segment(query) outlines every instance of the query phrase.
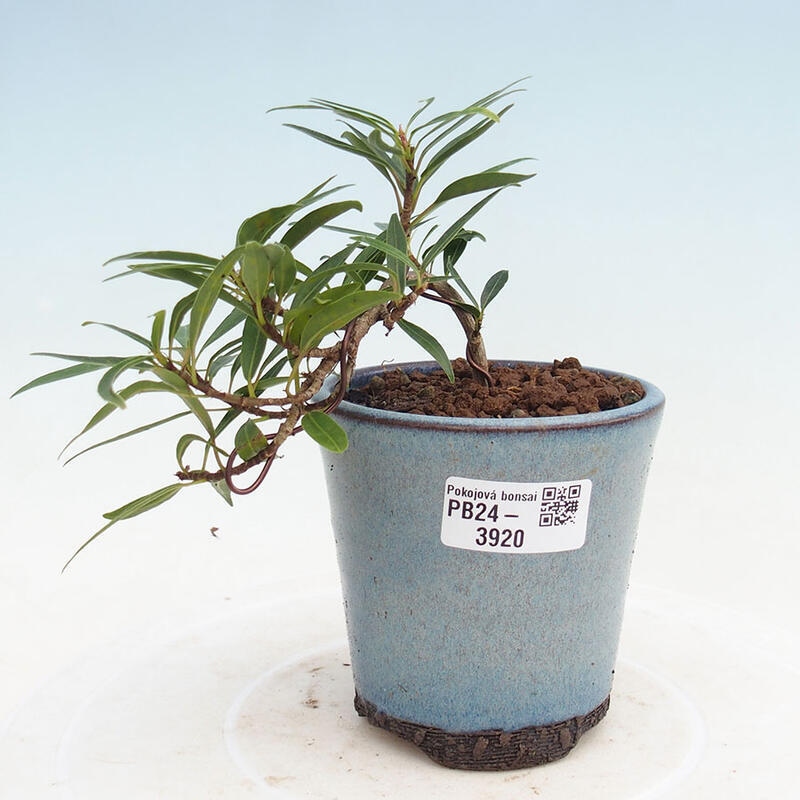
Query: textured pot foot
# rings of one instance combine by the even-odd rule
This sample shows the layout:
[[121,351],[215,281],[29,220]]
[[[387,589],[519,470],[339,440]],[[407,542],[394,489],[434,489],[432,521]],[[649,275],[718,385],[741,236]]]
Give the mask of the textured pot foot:
[[469,733],[455,733],[402,720],[378,711],[376,707],[356,694],[354,706],[359,715],[366,718],[370,724],[390,732],[416,745],[434,761],[448,768],[485,771],[497,771],[527,768],[557,760],[567,755],[577,743],[582,734],[589,730],[601,721],[609,708],[610,696],[586,715],[546,725],[532,726],[512,731],[488,730]]

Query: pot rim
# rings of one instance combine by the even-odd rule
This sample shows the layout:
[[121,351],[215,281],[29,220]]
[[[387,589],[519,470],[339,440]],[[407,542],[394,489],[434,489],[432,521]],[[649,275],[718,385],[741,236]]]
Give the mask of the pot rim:
[[[624,423],[661,413],[666,400],[663,392],[653,384],[627,373],[588,366],[583,368],[608,376],[621,376],[638,380],[645,390],[645,396],[635,403],[616,409],[565,416],[525,418],[473,418],[420,415],[372,408],[343,400],[333,412],[334,416],[377,424],[410,429],[428,429],[475,432],[492,432],[496,431],[519,432],[584,429]],[[351,381],[351,386],[364,385],[372,376],[390,369],[433,371],[441,367],[434,361],[412,361],[371,366],[355,369]],[[530,361],[522,359],[492,359],[492,363],[507,366],[522,364],[541,366],[550,366],[553,362]],[[328,384],[331,390],[338,384],[338,376],[330,376]]]

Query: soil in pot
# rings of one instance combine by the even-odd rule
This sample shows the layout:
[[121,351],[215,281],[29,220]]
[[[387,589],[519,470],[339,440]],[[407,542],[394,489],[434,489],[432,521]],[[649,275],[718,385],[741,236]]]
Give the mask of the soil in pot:
[[637,402],[646,394],[637,380],[624,376],[609,376],[584,368],[576,358],[566,358],[549,366],[525,364],[509,365],[493,363],[489,366],[494,385],[488,386],[474,377],[468,363],[462,359],[454,361],[455,382],[451,382],[442,370],[406,373],[399,369],[391,369],[374,377],[363,387],[350,389],[346,399],[356,404],[391,411],[423,415],[474,418],[518,418],[572,415],[614,409]]

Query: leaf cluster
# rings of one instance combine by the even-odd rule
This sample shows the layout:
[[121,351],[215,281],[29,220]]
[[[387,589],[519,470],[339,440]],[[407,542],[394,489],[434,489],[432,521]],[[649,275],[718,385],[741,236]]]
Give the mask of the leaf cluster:
[[[104,515],[107,521],[78,551],[114,524],[159,506],[188,485],[209,484],[230,503],[232,494],[244,494],[259,486],[285,440],[302,430],[329,450],[342,451],[347,447],[347,435],[329,414],[344,394],[362,338],[376,325],[399,329],[418,343],[453,377],[449,357],[435,335],[405,318],[417,301],[432,300],[450,305],[466,335],[466,356],[476,373],[487,375],[481,330],[486,308],[507,281],[507,270],[494,271],[480,292],[472,293],[455,266],[470,242],[484,237],[466,226],[501,191],[529,179],[532,175],[508,170],[525,159],[517,159],[455,179],[437,190],[428,190],[438,172],[449,160],[497,124],[512,106],[504,101],[520,88],[516,82],[458,110],[423,119],[434,99],[425,100],[404,126],[397,126],[375,113],[322,99],[287,109],[333,112],[342,131],[339,137],[292,122],[288,127],[369,162],[390,185],[397,209],[374,233],[334,225],[342,215],[363,209],[359,200],[331,198],[346,188],[324,181],[294,202],[270,208],[245,219],[237,229],[232,249],[220,257],[179,250],[157,250],[128,253],[106,262],[125,267],[111,278],[142,276],[183,286],[184,292],[172,306],[155,311],[145,332],[130,331],[113,323],[100,323],[136,345],[134,353],[110,356],[36,353],[69,363],[22,386],[16,393],[95,372],[101,404],[68,447],[141,395],[158,392],[171,395],[178,404],[176,412],[85,447],[73,456],[164,426],[184,426],[176,435],[177,480]],[[341,234],[341,248],[312,265],[301,262],[296,248],[325,229]],[[479,199],[440,228],[432,218],[453,201],[471,195]],[[332,398],[320,396],[327,377],[338,372],[341,386]],[[259,474],[248,488],[239,488],[236,477],[252,470]]]

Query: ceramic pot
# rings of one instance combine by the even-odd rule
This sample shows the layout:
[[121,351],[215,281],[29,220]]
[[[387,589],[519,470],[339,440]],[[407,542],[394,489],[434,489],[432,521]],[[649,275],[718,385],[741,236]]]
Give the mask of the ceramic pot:
[[[342,455],[323,451],[345,606],[358,713],[376,725],[414,743],[439,764],[465,769],[494,770],[526,767],[561,758],[573,748],[581,734],[602,720],[608,707],[630,567],[647,473],[664,405],[663,393],[642,380],[647,395],[639,402],[620,409],[566,417],[510,419],[467,419],[423,416],[376,410],[343,401],[334,415],[348,433],[350,446]],[[381,368],[357,370],[353,384],[365,384]],[[434,364],[411,364],[402,369],[433,369]]]

